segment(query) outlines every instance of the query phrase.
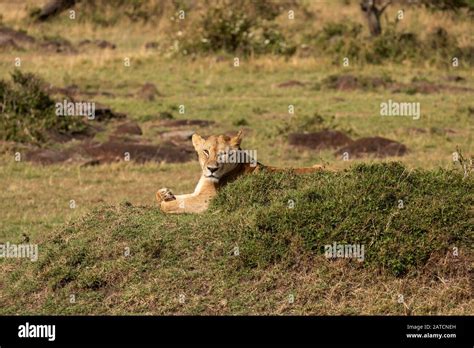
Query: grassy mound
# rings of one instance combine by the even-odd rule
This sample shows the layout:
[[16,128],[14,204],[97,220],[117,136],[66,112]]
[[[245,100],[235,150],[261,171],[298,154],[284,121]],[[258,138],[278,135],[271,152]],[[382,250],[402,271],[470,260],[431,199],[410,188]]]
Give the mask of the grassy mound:
[[282,175],[249,177],[234,185],[229,186],[215,201],[214,207],[224,211],[226,216],[236,218],[230,221],[230,235],[239,236],[245,267],[265,266],[270,263],[283,261],[290,264],[299,253],[322,253],[325,246],[335,242],[341,244],[364,244],[367,248],[365,262],[368,266],[385,269],[391,273],[398,276],[423,265],[434,252],[445,250],[454,245],[468,245],[468,236],[472,237],[473,228],[468,217],[468,208],[473,202],[473,197],[466,194],[473,189],[472,182],[463,182],[461,176],[451,172],[410,172],[397,162],[389,165],[360,165],[345,173],[323,173],[311,176]]
[[[293,313],[399,313],[397,302],[385,290],[377,289],[377,296],[390,296],[369,309],[365,308],[371,287],[370,282],[378,282],[374,287],[397,282],[403,278],[418,290],[422,277],[428,277],[426,291],[435,286],[438,278],[453,279],[458,284],[450,295],[434,288],[432,293],[442,294],[449,303],[448,308],[423,293],[417,303],[419,313],[448,312],[469,296],[468,277],[473,229],[468,210],[472,203],[473,180],[453,171],[410,171],[397,163],[354,166],[350,171],[296,176],[290,173],[251,175],[227,186],[214,201],[210,210],[202,215],[164,215],[156,207],[135,207],[128,203],[96,209],[78,221],[72,222],[46,236],[39,244],[39,259],[36,263],[14,260],[0,260],[9,264],[4,300],[10,303],[3,310],[39,313],[189,313],[274,313],[285,312],[277,303],[290,291],[309,298]],[[366,260],[327,260],[324,255],[324,245],[335,243],[364,244]],[[341,272],[347,278],[344,284],[355,288],[365,286],[365,298],[359,303],[352,297],[352,306],[336,309],[329,302],[343,300],[326,297],[340,287]],[[450,256],[454,246],[460,251],[458,258]],[[254,301],[267,297],[272,299],[259,304]],[[318,301],[309,297],[318,293]]]

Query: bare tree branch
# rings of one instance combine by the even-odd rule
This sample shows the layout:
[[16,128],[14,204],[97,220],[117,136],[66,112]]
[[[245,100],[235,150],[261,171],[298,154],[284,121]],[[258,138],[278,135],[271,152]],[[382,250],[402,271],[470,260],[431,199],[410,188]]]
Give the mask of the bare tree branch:
[[382,14],[385,10],[392,2],[392,0],[390,0],[382,6],[379,11],[379,15],[383,15]]

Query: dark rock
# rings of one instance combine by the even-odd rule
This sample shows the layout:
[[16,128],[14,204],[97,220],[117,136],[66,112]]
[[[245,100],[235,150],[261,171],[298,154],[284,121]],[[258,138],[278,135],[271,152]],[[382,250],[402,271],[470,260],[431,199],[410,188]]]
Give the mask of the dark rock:
[[289,143],[292,145],[305,147],[317,150],[332,148],[338,148],[350,144],[352,141],[352,139],[342,132],[333,130],[324,130],[319,132],[313,133],[293,133],[289,134]]
[[388,139],[381,137],[365,137],[357,140],[346,146],[339,149],[334,155],[343,155],[346,151],[349,155],[349,158],[356,158],[363,157],[369,155],[374,155],[375,157],[382,158],[390,156],[404,156],[407,152],[407,147],[401,143]]
[[117,127],[114,133],[118,135],[123,135],[121,134],[130,135],[141,135],[143,134],[142,130],[138,124],[137,122],[131,122],[123,123],[117,126]]
[[137,93],[138,97],[144,100],[151,101],[155,100],[156,97],[161,95],[156,87],[153,83],[145,83],[140,89]]

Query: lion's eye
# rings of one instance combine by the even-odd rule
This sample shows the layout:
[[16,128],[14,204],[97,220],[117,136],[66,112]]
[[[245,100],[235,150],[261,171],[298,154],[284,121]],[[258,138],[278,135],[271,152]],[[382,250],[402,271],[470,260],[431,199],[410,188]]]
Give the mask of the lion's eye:
[[203,150],[204,154],[208,157],[209,157],[209,151],[207,150]]

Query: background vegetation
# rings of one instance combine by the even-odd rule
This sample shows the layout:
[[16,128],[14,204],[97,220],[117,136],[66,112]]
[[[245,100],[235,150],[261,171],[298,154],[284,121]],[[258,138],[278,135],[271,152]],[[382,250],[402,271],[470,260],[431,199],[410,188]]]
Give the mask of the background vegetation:
[[[115,1],[81,1],[74,5],[75,19],[66,10],[46,20],[37,20],[45,1],[0,1],[1,24],[35,39],[0,48],[1,158],[0,167],[0,241],[39,243],[40,261],[0,259],[0,310],[2,314],[24,313],[63,314],[419,314],[474,314],[472,294],[472,174],[463,179],[463,171],[452,155],[459,147],[469,161],[473,151],[472,13],[467,2],[453,10],[394,1],[381,16],[382,34],[372,38],[358,1]],[[297,177],[290,174],[252,176],[229,186],[219,195],[209,212],[201,216],[164,216],[154,203],[154,192],[167,186],[177,193],[191,192],[201,172],[197,160],[183,163],[119,161],[95,166],[73,161],[44,166],[24,160],[24,154],[41,146],[49,151],[73,151],[80,141],[52,142],[44,138],[45,129],[55,129],[68,136],[83,129],[82,119],[60,121],[49,117],[52,104],[57,98],[51,87],[81,92],[73,98],[105,104],[139,125],[143,133],[128,140],[164,147],[167,143],[162,134],[175,130],[195,131],[203,135],[229,133],[244,127],[243,148],[257,150],[259,162],[285,167],[325,163],[333,172]],[[291,132],[314,132],[326,129],[342,131],[354,139],[377,136],[395,140],[408,147],[406,156],[382,159],[371,156],[344,161],[334,150],[293,147],[287,139]],[[333,242],[365,243],[366,261],[326,260],[320,246]],[[421,103],[421,118],[380,117],[380,103],[389,100]],[[102,130],[87,140],[104,142],[114,136],[120,120],[89,124]],[[207,126],[171,127],[165,121],[198,120],[214,122]],[[81,45],[85,40],[106,40],[116,48]],[[145,83],[156,85],[157,93],[148,99],[141,92]],[[296,202],[295,209],[288,209],[289,198]],[[404,10],[404,19],[397,20],[398,10]],[[398,209],[398,199],[403,199],[405,209]],[[295,114],[288,114],[288,105],[294,105]],[[294,10],[294,20],[288,19],[289,10]],[[453,66],[452,58],[459,58],[459,66]],[[185,10],[185,20],[180,19],[180,10]]]

